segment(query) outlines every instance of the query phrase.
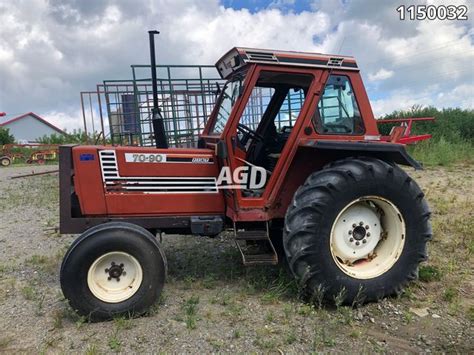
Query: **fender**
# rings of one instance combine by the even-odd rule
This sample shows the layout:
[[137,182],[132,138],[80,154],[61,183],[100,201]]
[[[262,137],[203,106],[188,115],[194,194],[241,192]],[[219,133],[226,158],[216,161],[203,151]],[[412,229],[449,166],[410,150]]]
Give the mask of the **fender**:
[[411,166],[417,170],[422,170],[423,168],[421,164],[410,156],[406,150],[405,145],[394,143],[363,141],[352,142],[346,141],[320,141],[308,141],[303,144],[303,146],[323,151],[324,156],[330,154],[334,156],[335,159],[338,159],[350,156],[365,156],[377,158],[386,161],[392,161],[401,165]]

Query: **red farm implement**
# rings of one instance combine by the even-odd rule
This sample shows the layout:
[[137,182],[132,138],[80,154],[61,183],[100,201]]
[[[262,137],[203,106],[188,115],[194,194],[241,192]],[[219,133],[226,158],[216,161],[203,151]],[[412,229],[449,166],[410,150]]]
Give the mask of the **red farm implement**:
[[[415,144],[421,141],[426,140],[431,138],[432,134],[411,135],[414,122],[422,122],[430,121],[432,122],[436,119],[433,117],[421,117],[419,118],[405,118],[387,119],[383,119],[377,120],[377,125],[388,124],[392,124],[394,125],[391,130],[389,135],[382,135],[381,138],[382,141],[405,144]],[[395,124],[400,124],[398,126]]]
[[44,164],[48,161],[52,161],[57,159],[59,151],[59,145],[33,144],[8,144],[2,146],[0,150],[0,166],[6,167],[17,161],[21,161],[30,164]]

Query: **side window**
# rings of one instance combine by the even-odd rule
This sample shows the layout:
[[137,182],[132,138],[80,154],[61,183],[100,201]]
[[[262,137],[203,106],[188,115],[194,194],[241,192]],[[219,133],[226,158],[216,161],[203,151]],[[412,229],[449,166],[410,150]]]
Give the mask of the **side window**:
[[305,99],[304,89],[298,87],[296,88],[290,88],[286,97],[275,120],[276,129],[280,132],[286,130],[291,130],[299,115]]
[[318,105],[318,109],[314,118],[317,132],[321,134],[351,134],[355,135],[364,133],[363,121],[359,109],[349,78],[341,75],[331,75],[327,82],[323,93],[320,98]]
[[267,148],[273,142],[279,142],[282,148],[298,117],[305,101],[305,95],[313,79],[313,75],[262,71],[251,93],[240,119],[237,131],[237,135],[241,146],[245,147],[256,140],[264,141]]
[[[267,109],[271,99],[275,93],[275,88],[271,87],[263,87],[255,86],[252,92],[246,107],[242,115],[240,122],[256,132],[264,114]],[[297,87],[290,87],[288,92],[274,120],[274,124],[278,132],[290,131],[297,119],[304,103],[305,95],[303,88]],[[239,132],[239,137],[242,135]]]
[[255,86],[252,91],[247,104],[241,117],[240,122],[252,130],[256,131],[271,100],[275,92],[275,89],[271,87],[263,87]]

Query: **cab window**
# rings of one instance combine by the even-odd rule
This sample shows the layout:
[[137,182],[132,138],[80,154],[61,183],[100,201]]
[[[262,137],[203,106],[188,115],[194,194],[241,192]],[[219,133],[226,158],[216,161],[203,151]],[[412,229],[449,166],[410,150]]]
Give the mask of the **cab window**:
[[360,112],[349,78],[341,75],[330,75],[319,101],[317,110],[314,118],[317,132],[321,134],[349,134],[356,135],[364,133],[363,121]]
[[237,77],[232,81],[227,82],[223,90],[222,94],[219,108],[217,114],[216,120],[212,129],[210,133],[222,133],[225,127],[230,116],[230,114],[240,94],[242,85],[242,77]]

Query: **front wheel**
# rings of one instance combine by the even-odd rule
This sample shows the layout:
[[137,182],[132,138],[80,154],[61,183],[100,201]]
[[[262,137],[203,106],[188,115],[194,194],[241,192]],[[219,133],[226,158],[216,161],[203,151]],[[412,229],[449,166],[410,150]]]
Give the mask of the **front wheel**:
[[146,230],[133,224],[117,222],[111,222],[89,229],[74,242],[68,251],[62,263],[60,276],[62,291],[72,307],[80,314],[94,321],[109,319],[117,315],[134,316],[142,314],[158,299],[164,284],[166,273],[166,260],[156,239]]
[[304,185],[299,188],[287,212],[285,221],[284,246],[290,268],[310,297],[322,292],[325,298],[331,301],[350,303],[375,300],[399,292],[408,281],[416,277],[419,263],[426,259],[426,242],[431,238],[430,213],[423,194],[417,184],[402,170],[396,166],[377,159],[363,158],[349,158],[335,163],[324,169],[309,176]]
[[1,157],[0,160],[0,165],[4,167],[9,167],[7,166],[11,165],[11,159],[8,157]]

